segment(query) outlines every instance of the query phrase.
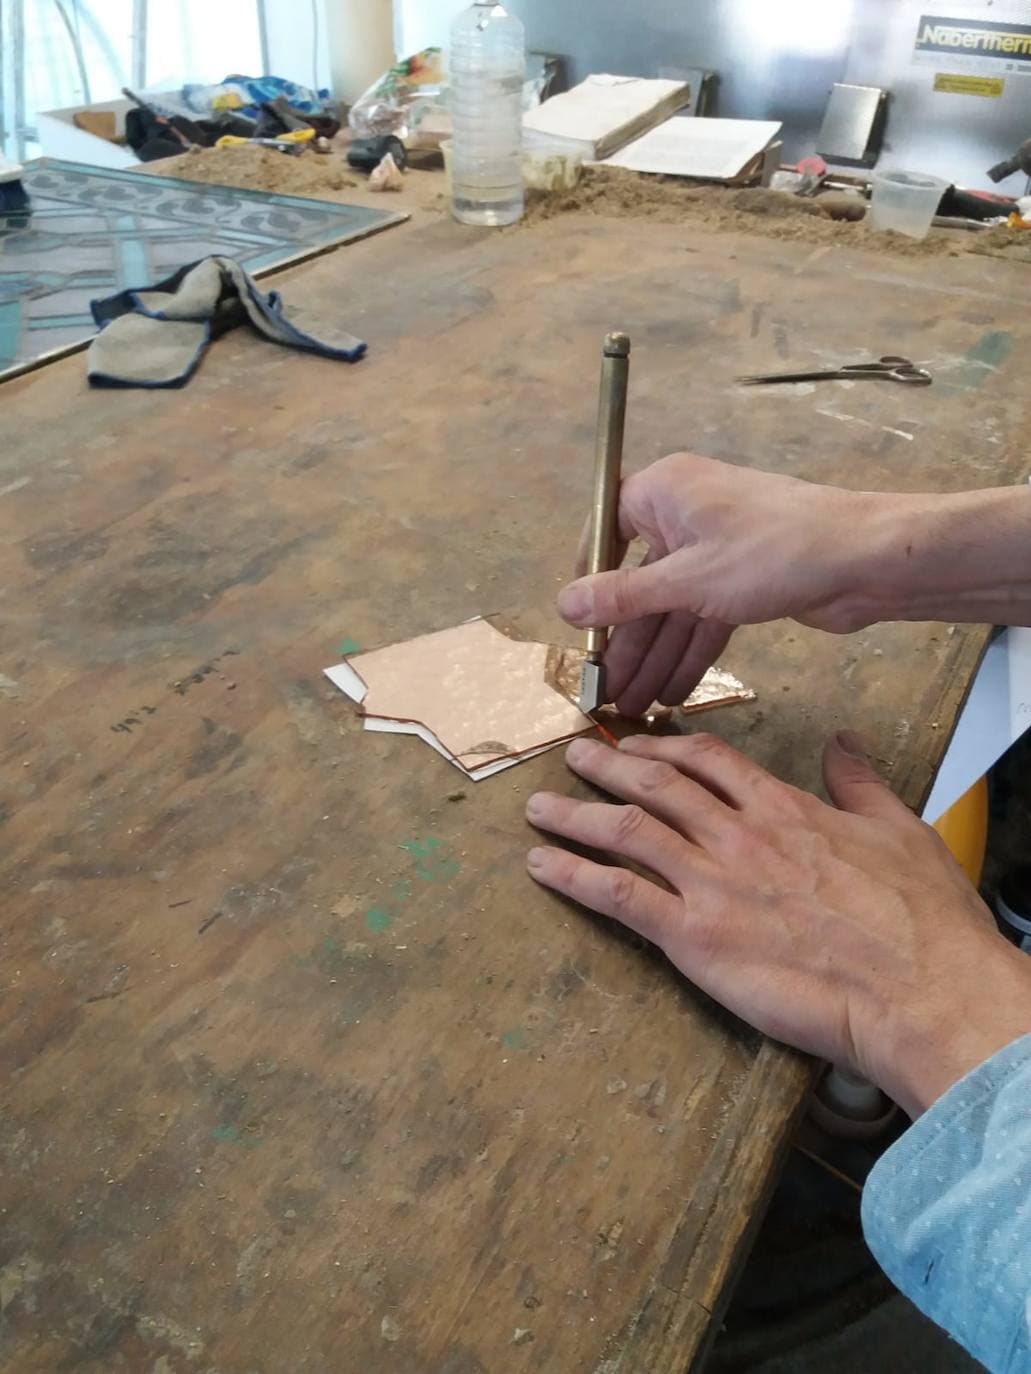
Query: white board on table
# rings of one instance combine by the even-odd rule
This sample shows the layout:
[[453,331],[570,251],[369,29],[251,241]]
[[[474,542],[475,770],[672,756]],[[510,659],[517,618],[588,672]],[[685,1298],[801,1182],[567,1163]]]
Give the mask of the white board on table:
[[1031,629],[1015,628],[1004,631],[990,644],[958,722],[923,814],[925,820],[933,824],[980,779],[1031,726]]

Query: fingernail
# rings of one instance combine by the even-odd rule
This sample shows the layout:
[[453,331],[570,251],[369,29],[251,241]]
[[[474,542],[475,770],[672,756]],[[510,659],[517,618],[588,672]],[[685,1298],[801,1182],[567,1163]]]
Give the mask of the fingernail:
[[619,748],[629,751],[633,751],[637,741],[642,737],[632,735],[627,736],[620,740],[619,744]]
[[535,794],[529,798],[526,807],[526,813],[531,819],[540,815],[544,808],[544,799],[542,794]]
[[535,848],[528,852],[527,861],[529,868],[542,868],[546,860],[546,851],[542,848]]
[[574,584],[564,589],[559,595],[558,604],[560,613],[564,619],[575,624],[584,624],[588,622],[593,610],[593,597],[587,588],[579,584]]
[[580,738],[571,742],[567,749],[567,760],[573,763],[585,761],[588,756],[604,746],[600,745],[598,741],[584,738]]
[[845,730],[837,734],[836,739],[839,746],[842,750],[851,756],[864,761],[868,761],[869,755],[867,746],[861,736],[850,730]]

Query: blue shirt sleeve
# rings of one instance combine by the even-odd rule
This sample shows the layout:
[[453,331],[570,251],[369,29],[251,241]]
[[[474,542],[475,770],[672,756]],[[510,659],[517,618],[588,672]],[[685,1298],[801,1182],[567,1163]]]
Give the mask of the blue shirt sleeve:
[[869,1247],[889,1277],[910,1300],[995,1374],[1027,1374],[1031,1369],[1031,1038],[1030,1034],[1010,1045],[952,1087],[878,1162],[867,1181],[862,1204],[863,1227]]

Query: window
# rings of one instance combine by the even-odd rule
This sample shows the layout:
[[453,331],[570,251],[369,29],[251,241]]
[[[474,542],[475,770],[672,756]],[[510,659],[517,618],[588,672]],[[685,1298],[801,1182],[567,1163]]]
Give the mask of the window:
[[34,122],[38,111],[115,99],[125,85],[143,89],[173,89],[187,82],[215,83],[229,73],[260,74],[265,72],[263,6],[266,0],[105,0],[0,0],[0,144],[7,156],[19,159],[39,153]]

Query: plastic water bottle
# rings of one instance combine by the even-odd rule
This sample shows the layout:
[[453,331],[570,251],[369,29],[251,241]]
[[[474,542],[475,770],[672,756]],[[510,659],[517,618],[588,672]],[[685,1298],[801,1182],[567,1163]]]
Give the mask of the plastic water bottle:
[[525,74],[525,38],[522,23],[493,0],[478,0],[455,20],[451,36],[450,71],[450,100],[453,124],[452,177],[453,216],[462,223],[499,227],[519,221],[525,209],[521,160],[523,93]]

